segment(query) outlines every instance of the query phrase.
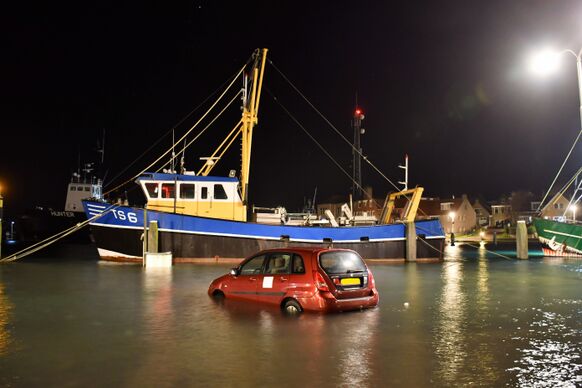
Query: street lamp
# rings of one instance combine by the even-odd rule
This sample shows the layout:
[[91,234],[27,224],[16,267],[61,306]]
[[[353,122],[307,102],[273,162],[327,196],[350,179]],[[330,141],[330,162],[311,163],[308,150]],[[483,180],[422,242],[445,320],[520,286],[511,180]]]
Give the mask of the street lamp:
[[12,221],[11,222],[11,228],[10,239],[13,240],[14,240],[14,223],[16,222]]
[[455,246],[454,226],[455,217],[455,213],[456,212],[452,211],[448,214],[451,221],[451,246]]
[[559,51],[545,50],[538,53],[530,58],[530,69],[535,73],[539,75],[545,75],[555,71],[559,67],[562,54],[567,53],[571,54],[576,58],[577,70],[577,76],[579,92],[580,115],[581,127],[582,125],[582,65],[581,61],[582,53],[582,47],[578,53],[570,49]]
[[572,218],[573,222],[576,222],[576,216],[577,206],[575,205],[571,205],[569,208],[569,209],[572,213]]

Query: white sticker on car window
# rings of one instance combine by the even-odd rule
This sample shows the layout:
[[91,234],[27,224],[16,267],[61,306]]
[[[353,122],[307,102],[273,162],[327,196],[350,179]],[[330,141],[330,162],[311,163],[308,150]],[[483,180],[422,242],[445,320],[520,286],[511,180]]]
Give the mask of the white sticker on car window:
[[273,286],[273,279],[275,279],[271,276],[265,276],[263,279],[263,288],[272,288]]

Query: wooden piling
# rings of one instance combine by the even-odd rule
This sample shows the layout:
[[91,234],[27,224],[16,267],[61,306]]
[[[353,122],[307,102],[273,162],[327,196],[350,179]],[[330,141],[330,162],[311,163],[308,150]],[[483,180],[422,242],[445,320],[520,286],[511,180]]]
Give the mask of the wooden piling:
[[517,259],[528,259],[528,240],[527,227],[524,221],[518,221],[516,231],[516,241]]
[[158,222],[156,221],[150,221],[149,226],[149,228],[147,236],[147,252],[150,253],[158,253]]
[[417,256],[417,236],[414,221],[406,222],[406,262],[416,262]]

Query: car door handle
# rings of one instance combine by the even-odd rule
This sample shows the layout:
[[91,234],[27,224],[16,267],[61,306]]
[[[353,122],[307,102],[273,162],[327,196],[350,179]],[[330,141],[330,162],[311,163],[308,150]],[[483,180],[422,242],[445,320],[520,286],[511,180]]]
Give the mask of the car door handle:
[[287,281],[288,279],[286,277],[282,277],[279,279],[283,282]]
[[249,280],[250,281],[255,281],[258,279],[254,277],[250,277]]

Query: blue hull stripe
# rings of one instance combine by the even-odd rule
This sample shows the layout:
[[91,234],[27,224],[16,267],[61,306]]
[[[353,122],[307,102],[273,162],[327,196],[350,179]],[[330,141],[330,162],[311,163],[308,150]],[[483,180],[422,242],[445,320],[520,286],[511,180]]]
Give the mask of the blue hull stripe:
[[[355,227],[319,227],[271,225],[215,219],[160,212],[149,210],[147,214],[147,221],[158,221],[158,230],[168,232],[271,240],[279,240],[283,237],[296,242],[321,242],[325,239],[330,239],[334,242],[357,243],[363,240],[373,242],[405,240],[405,226],[401,224],[380,225]],[[91,225],[128,229],[144,229],[143,209],[123,206],[117,206],[101,217],[92,222]],[[425,235],[426,239],[444,238],[444,232],[439,220],[415,221],[417,235]],[[85,211],[89,218],[104,211],[107,207],[101,203],[83,201]]]

